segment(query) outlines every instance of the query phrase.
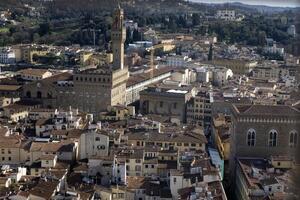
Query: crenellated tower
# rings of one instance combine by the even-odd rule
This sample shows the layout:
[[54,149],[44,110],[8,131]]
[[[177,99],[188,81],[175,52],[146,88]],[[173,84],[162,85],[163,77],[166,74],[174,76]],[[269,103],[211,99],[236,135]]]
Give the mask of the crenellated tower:
[[119,7],[118,7],[115,12],[114,14],[112,27],[111,32],[112,47],[113,55],[113,67],[117,69],[123,69],[124,67],[124,45],[126,38],[126,30],[124,24],[124,10]]

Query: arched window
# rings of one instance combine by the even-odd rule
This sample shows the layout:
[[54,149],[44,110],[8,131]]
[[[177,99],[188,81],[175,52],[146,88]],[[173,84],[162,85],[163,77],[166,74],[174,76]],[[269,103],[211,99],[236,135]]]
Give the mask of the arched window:
[[26,92],[26,97],[29,98],[31,98],[31,92],[29,91]]
[[37,98],[42,98],[42,92],[38,91],[37,92]]
[[298,142],[298,133],[294,130],[290,132],[289,137],[289,146],[292,147],[296,147]]
[[277,144],[277,138],[278,134],[276,130],[271,130],[269,133],[269,147],[275,147]]
[[256,133],[254,129],[249,129],[247,133],[247,145],[250,146],[255,146],[256,138]]

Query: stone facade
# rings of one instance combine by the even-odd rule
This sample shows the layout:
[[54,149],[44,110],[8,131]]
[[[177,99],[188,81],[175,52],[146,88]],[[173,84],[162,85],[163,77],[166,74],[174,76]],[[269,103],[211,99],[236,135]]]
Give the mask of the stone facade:
[[[98,119],[99,112],[106,111],[108,106],[113,106],[119,104],[126,105],[126,84],[128,77],[128,69],[123,66],[124,60],[124,50],[123,37],[125,39],[124,26],[119,24],[118,26],[114,26],[112,33],[114,60],[113,65],[99,66],[95,68],[83,69],[84,70],[74,72],[74,74],[64,73],[42,80],[30,83],[24,86],[23,91],[23,98],[40,100],[44,107],[53,108],[66,108],[72,107],[77,108],[81,111],[94,114],[95,118]],[[123,16],[123,12],[120,8],[116,13],[114,24],[115,23],[122,23]]]
[[206,91],[201,91],[187,103],[187,123],[195,123],[202,126],[207,125],[209,125],[211,121],[211,96],[212,96],[210,92]]
[[188,100],[192,97],[193,89],[187,89],[175,90],[163,88],[158,88],[150,87],[145,90],[140,92],[140,110],[142,114],[156,114],[170,117],[170,119],[175,119],[181,122],[186,122],[186,104]]
[[[295,146],[299,145],[299,141],[295,141],[291,138],[292,133],[299,134],[299,127],[300,123],[299,118],[300,111],[290,106],[280,106],[258,105],[233,105],[233,119],[231,129],[232,139],[231,157],[252,157],[269,158],[270,156],[281,155],[287,156],[294,155]],[[294,139],[299,140],[299,136]]]

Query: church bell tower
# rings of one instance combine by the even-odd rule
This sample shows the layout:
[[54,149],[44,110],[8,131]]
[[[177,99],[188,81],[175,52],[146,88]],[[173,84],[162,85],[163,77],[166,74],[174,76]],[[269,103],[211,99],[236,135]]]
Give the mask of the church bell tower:
[[111,32],[112,45],[113,57],[113,67],[117,69],[123,69],[124,67],[124,43],[126,39],[126,30],[124,24],[124,10],[119,7],[118,7],[115,12],[114,14],[112,27]]

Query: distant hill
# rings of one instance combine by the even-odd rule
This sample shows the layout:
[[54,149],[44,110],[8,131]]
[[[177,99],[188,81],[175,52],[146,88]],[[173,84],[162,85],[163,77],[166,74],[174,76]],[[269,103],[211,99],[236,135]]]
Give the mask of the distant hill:
[[254,9],[260,12],[265,12],[269,13],[278,12],[283,12],[289,10],[299,10],[300,8],[300,7],[293,8],[291,7],[277,7],[261,5],[251,5],[245,4],[238,2],[232,2],[234,3],[229,3],[229,5],[238,7],[250,9]]

